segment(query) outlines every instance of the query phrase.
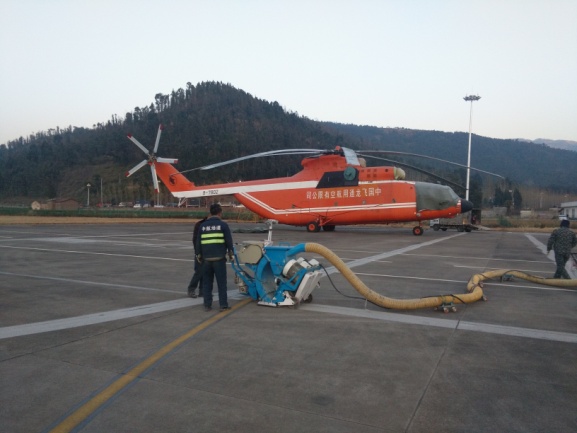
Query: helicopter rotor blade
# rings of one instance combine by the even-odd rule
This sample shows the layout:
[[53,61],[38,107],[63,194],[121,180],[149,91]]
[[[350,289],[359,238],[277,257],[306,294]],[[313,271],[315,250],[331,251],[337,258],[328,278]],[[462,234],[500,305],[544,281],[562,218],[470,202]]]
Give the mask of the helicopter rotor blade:
[[391,163],[396,164],[402,167],[408,168],[428,175],[434,178],[451,185],[458,188],[465,190],[465,187],[455,182],[451,181],[433,173],[423,169],[404,163],[386,158],[378,157],[371,155],[365,155],[357,152],[358,156],[367,158],[371,158]]
[[[361,151],[367,153],[378,153],[395,155],[399,155],[416,157],[434,160],[458,166],[460,167],[467,168],[467,166],[462,164],[438,158],[425,155],[404,152],[394,151],[369,150],[368,150]],[[504,179],[504,177],[498,174],[479,169],[472,167],[468,167],[472,170],[483,173],[498,177]],[[366,157],[370,157],[369,155],[365,155]]]
[[147,155],[149,155],[149,151],[135,138],[130,134],[126,135],[129,139],[131,141],[138,147]]
[[131,169],[127,172],[126,173],[126,177],[129,177],[149,162],[145,159]]
[[249,159],[262,157],[269,156],[275,156],[311,154],[316,154],[324,150],[312,149],[284,149],[282,150],[277,150],[257,153],[217,163],[195,168],[187,171],[200,170],[207,170],[238,162],[243,161]]
[[157,176],[154,163],[150,165],[151,169],[152,177],[154,188],[155,193],[157,193],[159,192],[159,188]]
[[170,158],[157,157],[156,160],[158,162],[163,163],[176,164],[178,163],[178,159]]
[[160,124],[158,130],[156,139],[153,152],[155,155],[158,149],[161,133],[163,129],[163,128],[162,124]]

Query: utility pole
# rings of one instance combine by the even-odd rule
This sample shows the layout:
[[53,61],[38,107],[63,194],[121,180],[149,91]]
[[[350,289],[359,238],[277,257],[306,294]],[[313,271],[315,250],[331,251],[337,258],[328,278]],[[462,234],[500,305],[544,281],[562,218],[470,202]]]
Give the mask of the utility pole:
[[478,101],[481,97],[477,95],[464,96],[463,100],[471,102],[470,109],[469,135],[468,146],[467,174],[466,179],[466,195],[465,199],[469,201],[470,177],[471,153],[471,149],[472,127],[472,109],[474,101]]

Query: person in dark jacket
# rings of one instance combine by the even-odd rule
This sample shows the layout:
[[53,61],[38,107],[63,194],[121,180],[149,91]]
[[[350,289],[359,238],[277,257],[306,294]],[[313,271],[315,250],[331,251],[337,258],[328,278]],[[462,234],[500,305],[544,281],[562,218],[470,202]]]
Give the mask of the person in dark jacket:
[[577,245],[577,235],[569,228],[570,224],[568,220],[562,220],[560,224],[560,228],[554,230],[550,236],[547,245],[547,254],[553,249],[555,254],[555,259],[557,267],[553,278],[571,279],[565,267],[571,253],[571,249]]
[[222,209],[219,203],[210,206],[210,217],[200,225],[196,245],[197,259],[202,263],[203,271],[202,278],[204,303],[205,311],[209,311],[212,309],[213,295],[213,281],[216,276],[218,289],[220,310],[223,311],[229,309],[227,297],[227,282],[226,259],[227,255],[232,261],[233,253],[233,242],[231,232],[227,223],[221,219],[222,215]]
[[[190,282],[188,286],[188,296],[192,298],[203,297],[202,284],[202,265],[196,258],[196,246],[200,225],[209,217],[205,217],[199,221],[194,225],[192,240],[194,250],[195,248],[194,272]],[[196,289],[199,288],[199,295],[196,294]]]

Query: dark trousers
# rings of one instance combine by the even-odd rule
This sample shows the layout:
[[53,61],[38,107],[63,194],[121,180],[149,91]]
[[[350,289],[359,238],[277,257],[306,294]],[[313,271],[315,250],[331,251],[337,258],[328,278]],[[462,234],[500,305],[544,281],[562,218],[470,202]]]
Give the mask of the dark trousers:
[[203,270],[203,275],[202,282],[204,302],[205,307],[211,307],[213,300],[213,281],[216,276],[219,298],[219,303],[220,307],[228,307],[227,292],[227,282],[226,259],[222,259],[217,261],[204,261],[202,266]]
[[570,253],[562,254],[555,252],[555,259],[557,267],[556,266],[556,271],[553,278],[571,279],[565,267],[567,262],[570,257]]
[[190,291],[194,291],[198,286],[199,290],[199,294],[202,295],[203,286],[202,283],[202,279],[203,273],[202,264],[198,262],[195,258],[194,263],[194,273],[188,286],[188,290]]

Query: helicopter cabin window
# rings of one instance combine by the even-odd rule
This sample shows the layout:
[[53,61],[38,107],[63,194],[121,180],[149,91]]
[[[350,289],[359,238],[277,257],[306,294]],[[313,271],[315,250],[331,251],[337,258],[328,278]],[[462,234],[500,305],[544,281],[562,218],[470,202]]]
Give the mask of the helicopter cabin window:
[[359,174],[358,170],[351,166],[349,166],[343,171],[325,172],[316,187],[317,188],[331,188],[349,186],[357,186],[359,181]]

